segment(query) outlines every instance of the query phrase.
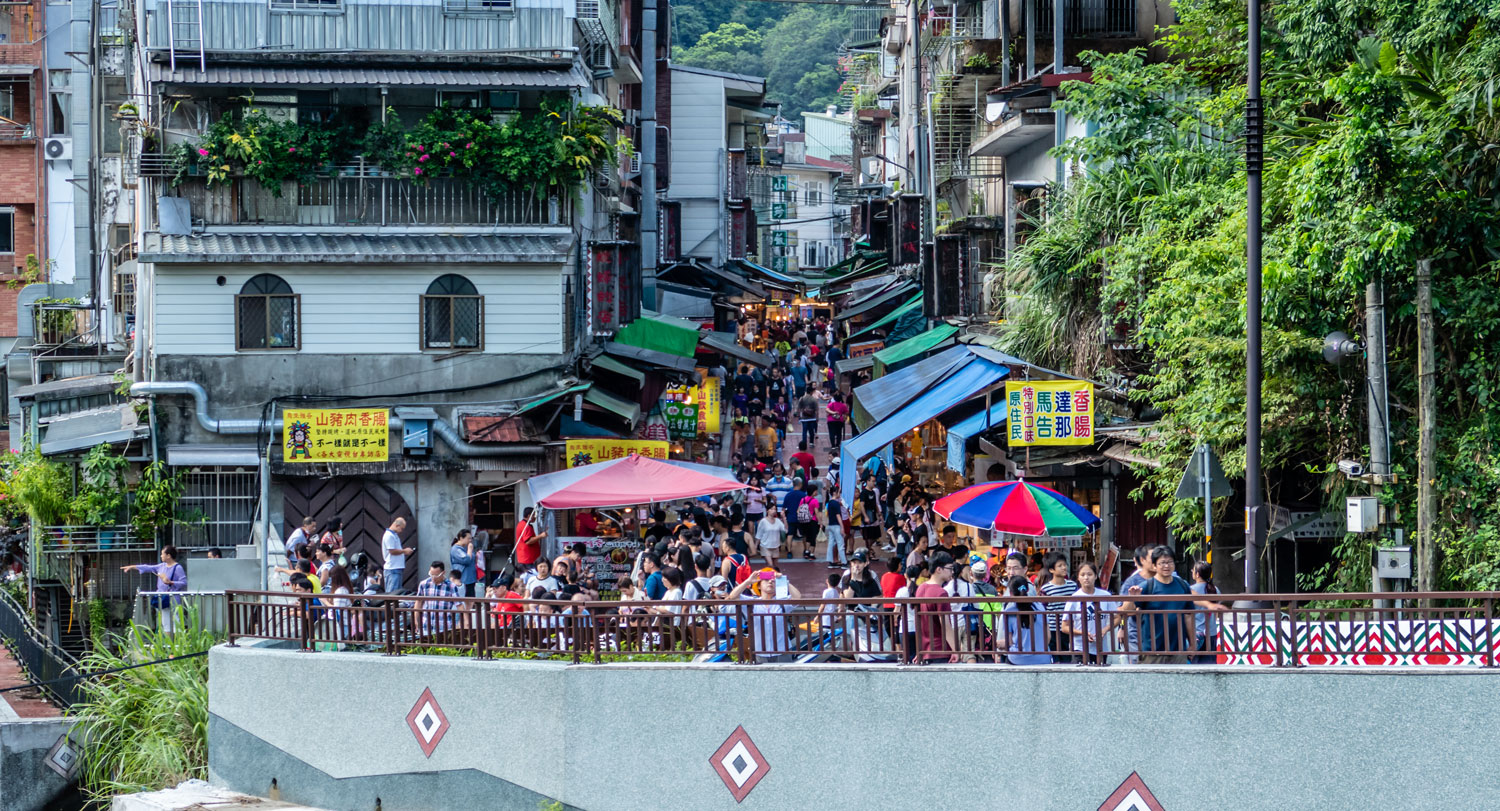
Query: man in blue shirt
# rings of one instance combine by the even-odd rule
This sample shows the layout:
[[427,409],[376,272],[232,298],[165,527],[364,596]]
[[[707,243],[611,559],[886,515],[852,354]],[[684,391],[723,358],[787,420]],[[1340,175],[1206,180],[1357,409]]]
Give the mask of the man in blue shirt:
[[[1141,620],[1141,647],[1140,664],[1187,664],[1188,653],[1194,650],[1195,640],[1190,640],[1189,635],[1194,630],[1194,622],[1187,612],[1195,606],[1202,610],[1223,611],[1224,606],[1207,600],[1197,601],[1172,600],[1145,600],[1127,602],[1123,610],[1149,612]],[[1193,595],[1190,585],[1176,574],[1172,551],[1164,545],[1155,547],[1150,553],[1150,560],[1155,570],[1155,576],[1141,585],[1134,585],[1125,590],[1127,594],[1145,596]]]
[[644,555],[642,562],[642,571],[646,573],[644,589],[649,600],[662,600],[667,590],[664,583],[661,567],[661,557],[654,552]]

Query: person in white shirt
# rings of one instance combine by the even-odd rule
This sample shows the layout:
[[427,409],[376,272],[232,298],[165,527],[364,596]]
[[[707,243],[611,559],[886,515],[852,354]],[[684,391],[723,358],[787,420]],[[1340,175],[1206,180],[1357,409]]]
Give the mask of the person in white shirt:
[[[1073,649],[1082,653],[1084,663],[1103,664],[1105,657],[1109,656],[1111,630],[1118,624],[1118,604],[1111,601],[1087,602],[1078,601],[1068,604],[1062,622],[1065,631],[1071,634]],[[1102,588],[1096,588],[1097,570],[1093,563],[1085,561],[1079,565],[1076,574],[1077,589],[1073,594],[1087,596],[1112,596],[1111,592]]]
[[536,588],[540,587],[549,592],[555,591],[561,586],[557,578],[551,575],[549,562],[544,558],[538,560],[534,571],[526,574],[524,581],[525,588],[523,596],[529,597],[534,593]]
[[382,536],[382,551],[384,555],[384,584],[386,593],[394,593],[400,590],[407,556],[415,553],[413,548],[403,546],[400,533],[406,528],[405,518],[396,517]]
[[826,586],[821,596],[825,602],[821,606],[819,623],[824,634],[831,634],[835,628],[839,626],[839,616],[841,606],[830,601],[842,598],[843,594],[839,587],[842,579],[842,572],[830,572],[827,577]]
[[[902,630],[905,643],[904,647],[907,654],[907,662],[915,661],[917,650],[917,628],[918,618],[917,614],[919,603],[896,605],[897,611],[904,610],[905,614]],[[927,574],[928,564],[925,560],[920,563],[906,566],[905,571],[906,584],[897,590],[892,598],[909,598],[914,596],[918,581]]]
[[776,568],[782,539],[787,531],[787,525],[782,519],[780,510],[775,506],[769,506],[765,518],[758,523],[755,535],[762,554],[766,557],[768,567]]

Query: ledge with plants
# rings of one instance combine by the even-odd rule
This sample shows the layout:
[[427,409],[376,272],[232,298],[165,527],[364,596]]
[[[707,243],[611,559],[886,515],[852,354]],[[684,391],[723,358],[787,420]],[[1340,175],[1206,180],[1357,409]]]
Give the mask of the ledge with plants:
[[611,107],[576,106],[564,99],[545,100],[538,109],[502,116],[445,107],[433,110],[408,129],[392,114],[387,121],[368,126],[362,132],[345,122],[298,122],[272,119],[264,110],[252,107],[238,115],[226,114],[199,139],[170,149],[167,173],[175,186],[189,175],[202,175],[210,187],[238,178],[254,179],[278,196],[286,182],[305,182],[335,175],[340,167],[362,160],[382,174],[425,183],[436,177],[456,177],[492,195],[521,187],[540,194],[578,187],[592,172],[617,161],[610,131],[623,125],[621,112]]

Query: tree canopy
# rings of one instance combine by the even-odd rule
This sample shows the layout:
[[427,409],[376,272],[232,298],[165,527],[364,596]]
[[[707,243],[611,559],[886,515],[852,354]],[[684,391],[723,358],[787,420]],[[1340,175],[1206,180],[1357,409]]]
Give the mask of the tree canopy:
[[[1267,6],[1264,54],[1267,136],[1265,180],[1263,453],[1268,499],[1274,503],[1339,504],[1351,485],[1332,469],[1339,459],[1367,458],[1362,365],[1329,366],[1319,356],[1325,334],[1337,329],[1362,337],[1365,284],[1378,277],[1386,287],[1393,464],[1399,481],[1381,494],[1393,516],[1410,526],[1415,515],[1417,434],[1415,276],[1418,260],[1432,259],[1437,349],[1440,586],[1478,589],[1500,588],[1500,503],[1487,496],[1500,490],[1500,296],[1500,119],[1494,106],[1500,50],[1500,0],[1304,0]],[[1242,155],[1246,20],[1243,2],[1176,0],[1179,21],[1163,40],[1172,60],[1147,64],[1142,53],[1091,56],[1092,83],[1072,82],[1060,108],[1095,125],[1095,134],[1057,149],[1083,172],[1056,196],[1007,267],[1007,284],[1019,306],[1007,314],[1004,341],[1010,351],[1126,388],[1140,412],[1160,417],[1144,452],[1163,466],[1140,470],[1173,526],[1186,533],[1202,520],[1199,503],[1173,499],[1178,476],[1194,444],[1206,441],[1219,450],[1231,475],[1244,472],[1245,260],[1245,169]],[[1306,578],[1304,585],[1358,588],[1368,584],[1368,537],[1347,536],[1331,562]]]
[[837,52],[848,32],[847,14],[841,7],[737,0],[674,6],[674,61],[682,64],[767,78],[767,99],[781,103],[784,115],[795,120],[802,111],[820,111],[837,100],[837,90],[842,80],[836,67]]

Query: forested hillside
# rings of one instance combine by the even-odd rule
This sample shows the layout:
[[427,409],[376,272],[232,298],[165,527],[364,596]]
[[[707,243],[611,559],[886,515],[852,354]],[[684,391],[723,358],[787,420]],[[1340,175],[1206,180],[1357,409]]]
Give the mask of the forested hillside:
[[842,80],[836,67],[837,52],[849,28],[844,7],[732,0],[708,0],[704,2],[673,3],[673,59],[680,64],[767,77],[769,100],[781,102],[783,115],[794,120],[801,111],[820,111],[837,100],[837,90]]

